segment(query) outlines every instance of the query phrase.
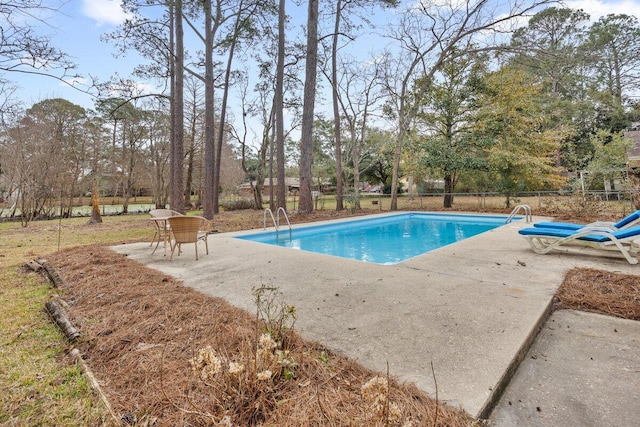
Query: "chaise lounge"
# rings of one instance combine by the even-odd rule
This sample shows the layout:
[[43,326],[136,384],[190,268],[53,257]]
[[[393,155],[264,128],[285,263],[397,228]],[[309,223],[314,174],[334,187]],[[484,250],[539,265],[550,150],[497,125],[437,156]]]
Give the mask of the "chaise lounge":
[[580,224],[564,222],[543,222],[535,223],[534,227],[553,229],[559,229],[578,230],[587,227],[597,227],[604,228],[616,231],[631,227],[640,224],[640,209],[623,218],[617,222],[607,222],[601,221],[588,224]]
[[576,230],[557,228],[544,228],[537,226],[522,229],[518,232],[525,237],[533,250],[539,254],[546,254],[554,250],[567,252],[566,247],[590,248],[608,252],[617,251],[631,264],[638,264],[637,254],[640,247],[634,240],[640,240],[640,226],[635,226],[616,231],[608,228],[584,226]]

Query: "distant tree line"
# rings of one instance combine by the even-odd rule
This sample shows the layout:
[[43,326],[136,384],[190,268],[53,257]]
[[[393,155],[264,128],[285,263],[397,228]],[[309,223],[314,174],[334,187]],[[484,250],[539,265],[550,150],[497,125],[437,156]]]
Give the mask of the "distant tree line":
[[[98,191],[99,195],[114,197],[121,201],[124,213],[128,212],[130,201],[137,195],[152,195],[155,206],[164,208],[169,202],[170,125],[166,103],[147,100],[143,103],[111,98],[99,102],[94,110],[88,110],[63,99],[48,99],[37,103],[24,111],[16,111],[12,117],[6,115],[0,148],[1,170],[0,180],[4,205],[2,214],[11,217],[19,215],[25,223],[35,218],[69,217],[80,199]],[[202,141],[202,116],[195,98],[185,118],[189,124],[185,133],[186,148],[182,161],[185,166],[185,189],[183,197],[189,205],[196,206],[200,200],[203,186]],[[221,152],[223,157],[220,185],[225,189],[233,191],[243,180],[244,175],[233,147],[225,141]]]

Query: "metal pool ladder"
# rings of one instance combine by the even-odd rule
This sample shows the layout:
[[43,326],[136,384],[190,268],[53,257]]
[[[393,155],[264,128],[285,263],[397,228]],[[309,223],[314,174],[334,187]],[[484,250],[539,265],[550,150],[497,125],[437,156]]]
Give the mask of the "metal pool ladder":
[[281,211],[287,223],[289,229],[290,235],[292,231],[290,222],[286,212],[283,207],[279,207],[276,213],[275,219],[273,213],[270,208],[265,209],[263,216],[263,229],[267,230],[266,229],[267,218],[267,214],[269,214],[271,218],[275,228],[276,232],[278,232],[280,227],[280,213]]
[[506,221],[507,224],[511,222],[515,216],[517,214],[521,211],[523,211],[525,215],[525,219],[527,223],[533,222],[532,221],[532,211],[530,206],[525,204],[522,204],[515,207],[509,216]]

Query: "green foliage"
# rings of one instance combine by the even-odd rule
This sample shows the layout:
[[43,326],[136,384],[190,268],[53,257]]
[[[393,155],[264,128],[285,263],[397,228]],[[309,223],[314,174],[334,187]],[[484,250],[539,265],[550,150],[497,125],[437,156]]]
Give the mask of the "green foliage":
[[626,166],[626,156],[627,150],[633,146],[633,141],[625,138],[621,132],[615,133],[603,130],[599,130],[591,139],[594,147],[594,154],[592,159],[589,163],[588,170],[591,172],[598,172],[605,173],[612,170],[617,171],[624,170]]
[[330,181],[333,177],[335,181],[336,168],[335,147],[334,148],[335,141],[333,125],[333,121],[325,120],[316,120],[314,124],[313,155],[313,166],[312,171],[314,177],[324,182]]
[[591,139],[594,147],[594,152],[593,157],[586,167],[587,174],[586,176],[588,188],[593,188],[594,183],[601,183],[606,179],[623,178],[626,167],[626,154],[628,149],[632,147],[633,141],[626,139],[622,133],[613,133],[601,130],[594,134]]
[[506,196],[506,206],[510,207],[510,196],[519,190],[544,188],[550,186],[558,188],[563,182],[555,165],[555,157],[562,134],[561,129],[547,127],[546,119],[539,106],[540,84],[519,70],[504,69],[489,76],[486,80],[484,89],[479,101],[479,108],[477,116],[476,131],[479,137],[485,138],[491,143],[486,150],[486,159],[489,170],[492,174],[498,187]]
[[579,50],[585,32],[581,30],[589,20],[589,16],[581,10],[575,10],[564,8],[548,7],[539,12],[530,19],[527,26],[519,29],[515,32],[511,40],[511,48],[517,53],[514,62],[525,66],[543,85],[544,90],[562,97],[572,98],[574,94],[575,84],[578,79],[576,73],[581,71],[580,64],[584,61]]
[[631,90],[638,87],[640,76],[640,25],[637,17],[621,14],[612,14],[602,17],[590,27],[586,48],[596,56],[595,64],[598,89],[611,95],[618,106],[622,106],[623,92]]
[[347,209],[348,209],[353,213],[357,211],[360,207],[359,199],[355,192],[356,191],[348,191],[344,196],[344,201],[346,205]]
[[380,184],[390,189],[392,179],[393,163],[395,147],[393,134],[386,132],[375,130],[370,130],[367,135],[366,143],[368,148],[366,153],[363,154],[363,163],[368,165],[361,172],[361,180],[374,184]]
[[422,133],[413,139],[406,152],[405,163],[411,165],[411,159],[418,163],[418,169],[426,175],[444,179],[445,189],[444,207],[452,207],[452,197],[459,175],[467,171],[480,170],[485,166],[481,155],[484,139],[473,137],[471,133],[474,113],[477,106],[477,92],[482,86],[482,79],[486,73],[485,68],[486,57],[477,54],[457,56],[445,62],[440,70],[436,79],[430,83],[420,82],[423,87],[421,91],[424,95],[420,113],[416,117],[416,126]]
[[607,15],[590,25],[588,15],[581,10],[550,7],[541,11],[531,18],[526,26],[517,30],[512,37],[510,47],[511,51],[510,66],[520,68],[538,81],[541,87],[539,104],[554,127],[562,128],[561,144],[557,163],[571,172],[585,169],[595,151],[590,137],[601,130],[616,132],[626,129],[635,119],[628,107],[630,103],[628,97],[640,84],[640,29],[637,18],[625,15]]

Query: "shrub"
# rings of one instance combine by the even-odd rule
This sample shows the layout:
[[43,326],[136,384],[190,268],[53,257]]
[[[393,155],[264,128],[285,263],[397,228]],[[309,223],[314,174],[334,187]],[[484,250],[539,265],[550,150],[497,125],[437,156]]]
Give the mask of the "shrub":
[[254,209],[254,202],[252,199],[242,198],[236,198],[234,199],[227,199],[220,201],[219,206],[226,211],[242,210],[249,209]]

